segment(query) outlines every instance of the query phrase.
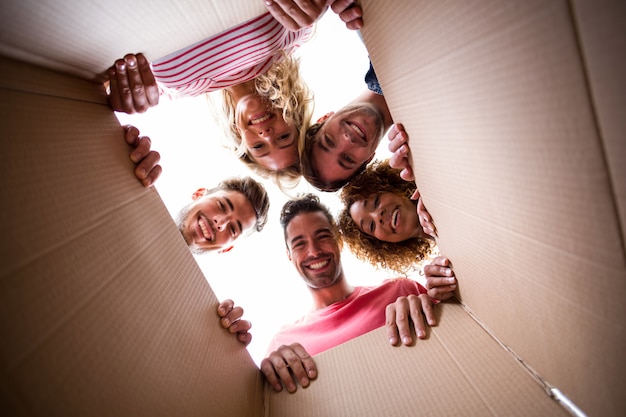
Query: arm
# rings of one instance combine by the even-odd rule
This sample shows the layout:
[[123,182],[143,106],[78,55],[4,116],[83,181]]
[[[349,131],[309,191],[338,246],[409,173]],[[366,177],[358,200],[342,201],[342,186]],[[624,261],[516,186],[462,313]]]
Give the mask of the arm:
[[220,324],[232,334],[236,334],[237,340],[246,346],[252,341],[252,335],[248,332],[251,328],[251,322],[242,319],[244,311],[241,307],[235,307],[233,300],[228,299],[219,304],[217,311],[220,318]]
[[303,387],[307,387],[312,379],[315,379],[317,375],[317,368],[312,358],[306,351],[303,346],[297,343],[288,346],[282,345],[261,362],[260,368],[267,381],[275,391],[280,392],[284,386],[288,392],[293,393],[297,390],[298,383]]
[[449,259],[445,257],[436,257],[432,263],[424,267],[424,271],[426,279],[426,287],[428,290],[428,295],[433,298],[439,300],[445,300],[454,296],[454,292],[457,287],[457,281]]
[[360,6],[354,4],[355,0],[338,0],[334,1],[322,0],[303,0],[299,1],[289,0],[265,0],[266,7],[270,14],[288,30],[295,31],[311,25],[321,18],[326,10],[329,4],[334,12],[339,15],[340,19],[345,23],[348,29],[357,30],[363,26],[362,14],[362,10]]
[[108,69],[109,85],[110,90],[109,97],[109,102],[113,110],[130,114],[137,113],[144,113],[149,108],[157,105],[159,100],[159,90],[149,62],[143,54],[128,54],[122,59],[118,59],[113,66]]
[[156,151],[151,150],[151,141],[149,137],[145,136],[139,136],[139,130],[133,126],[124,126],[126,142],[133,147],[130,154],[130,158],[136,166],[134,170],[135,175],[140,182],[146,187],[152,186],[161,173],[163,168],[157,163],[160,161],[160,154]]
[[403,345],[411,345],[413,341],[411,336],[410,323],[413,322],[418,338],[423,340],[426,336],[426,327],[424,321],[425,317],[430,326],[436,325],[436,320],[433,309],[433,303],[428,294],[410,294],[412,295],[399,297],[395,302],[388,305],[386,309],[386,325],[388,338],[391,345],[396,345],[400,339]]

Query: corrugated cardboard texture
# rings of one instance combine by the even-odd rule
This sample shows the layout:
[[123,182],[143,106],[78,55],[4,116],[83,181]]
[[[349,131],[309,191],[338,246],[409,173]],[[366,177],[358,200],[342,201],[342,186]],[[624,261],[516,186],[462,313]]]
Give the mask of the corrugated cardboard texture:
[[626,163],[626,141],[624,128],[626,111],[626,80],[623,75],[626,71],[626,60],[620,51],[626,51],[626,32],[623,27],[626,20],[626,3],[619,0],[604,0],[600,2],[573,1],[573,11],[576,18],[583,59],[588,74],[591,97],[595,106],[598,125],[612,180],[620,217],[622,236],[626,236]]
[[[0,228],[3,238],[0,248],[0,333],[3,337],[0,365],[3,411],[13,415],[69,416],[73,415],[184,416],[252,416],[261,414],[261,382],[257,368],[244,348],[218,324],[217,301],[156,192],[142,187],[134,178],[122,130],[104,99],[101,86],[2,59],[0,87],[0,198],[3,204]],[[21,80],[30,77],[35,81],[26,92],[20,87]],[[54,85],[67,89],[69,98],[56,93]],[[38,90],[37,84],[49,86]]]
[[[350,342],[348,350],[345,346],[329,350],[315,357],[319,373],[319,380],[292,395],[274,392],[266,388],[273,417],[297,416],[302,417],[316,416],[335,417],[356,415],[360,417],[399,416],[565,416],[570,415],[547,395],[541,387],[513,357],[499,345],[456,303],[437,306],[441,326],[432,328],[427,340],[420,340],[412,347],[393,347],[388,344],[385,329],[379,329]],[[364,384],[360,381],[376,381],[376,384]]]
[[[435,415],[557,415],[562,412],[513,358],[456,306],[447,306],[429,340],[411,348],[389,348],[381,330],[319,356],[320,379],[296,396],[281,394],[265,398],[272,409],[263,410],[259,374],[244,349],[217,325],[214,297],[155,192],[143,189],[134,178],[122,135],[98,85],[1,60],[0,196],[3,203],[0,254],[0,331],[4,338],[0,356],[0,387],[4,409],[15,415],[209,415],[213,416],[284,415],[416,415],[415,407]],[[617,160],[623,155],[624,107],[621,73],[623,37],[617,3],[588,6],[578,2],[417,2],[365,0],[366,25],[363,34],[393,114],[411,133],[418,184],[439,228],[441,250],[453,260],[460,282],[459,296],[496,335],[550,383],[554,384],[590,415],[626,415],[624,342],[626,279],[623,240],[624,175]],[[102,5],[73,1],[56,4],[13,0],[0,3],[0,54],[92,79],[125,53],[143,51],[153,59],[263,12],[261,1],[211,2],[108,2]]]
[[99,3],[70,0],[47,2],[32,0],[6,0],[0,3],[0,54],[90,79],[112,65],[114,61],[127,53],[144,52],[148,58],[153,60],[206,38],[234,25],[264,13],[266,9],[261,1],[241,0],[222,1],[218,0],[194,0],[182,2],[159,0],[136,0],[131,3],[123,0],[113,0]]
[[[590,97],[589,83],[595,87],[583,64],[576,23],[568,2],[509,2],[477,1],[413,2],[409,8],[403,1],[384,2],[364,1],[366,24],[363,35],[395,121],[404,123],[410,135],[418,186],[439,230],[439,249],[453,260],[460,282],[459,297],[508,345],[544,378],[555,385],[590,415],[622,415],[626,412],[625,385],[626,362],[621,359],[625,351],[626,282],[623,241],[616,206],[616,194],[623,195],[623,178],[614,180],[606,163],[604,138],[598,128],[597,109]],[[603,30],[601,19],[585,24],[586,35]],[[617,127],[623,145],[624,119],[609,118]],[[400,37],[389,28],[407,28]],[[623,61],[622,49],[609,51]],[[622,77],[611,69],[600,74]],[[616,92],[604,90],[607,101]],[[594,15],[609,15],[611,9]],[[602,83],[613,86],[613,78]]]

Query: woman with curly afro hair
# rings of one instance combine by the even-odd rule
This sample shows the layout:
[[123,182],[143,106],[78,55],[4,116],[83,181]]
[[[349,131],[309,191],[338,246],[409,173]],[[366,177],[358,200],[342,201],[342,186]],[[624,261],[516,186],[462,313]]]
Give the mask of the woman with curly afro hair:
[[391,168],[388,161],[375,161],[341,190],[340,195],[344,207],[339,216],[338,223],[344,240],[358,259],[366,261],[379,268],[385,268],[405,274],[414,268],[416,264],[429,257],[435,244],[433,239],[422,229],[417,210],[417,202],[411,199],[416,190],[415,184],[400,178],[400,170]]

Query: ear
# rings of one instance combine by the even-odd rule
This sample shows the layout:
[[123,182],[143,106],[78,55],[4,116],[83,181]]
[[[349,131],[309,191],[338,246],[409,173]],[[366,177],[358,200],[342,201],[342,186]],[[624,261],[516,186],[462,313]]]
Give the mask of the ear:
[[192,195],[192,200],[196,201],[195,200],[207,194],[207,189],[205,188],[198,188]]
[[332,111],[327,113],[318,119],[316,123],[323,123],[329,118],[333,115],[334,115],[334,111],[333,113]]
[[287,246],[285,250],[287,255],[287,256],[290,262],[291,260],[292,262],[292,259],[290,251],[288,247]]
[[226,248],[224,248],[219,250],[218,253],[224,253],[228,252],[234,248],[234,246],[230,246]]

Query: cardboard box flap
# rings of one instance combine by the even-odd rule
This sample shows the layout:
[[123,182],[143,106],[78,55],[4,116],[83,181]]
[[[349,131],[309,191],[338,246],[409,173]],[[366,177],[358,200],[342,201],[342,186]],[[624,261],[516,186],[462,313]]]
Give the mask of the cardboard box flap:
[[[401,1],[383,3],[368,1],[364,3],[367,25],[361,30],[395,121],[404,123],[410,136],[417,184],[439,231],[438,243],[442,253],[452,259],[459,281],[459,296],[496,335],[549,383],[558,387],[588,414],[613,415],[626,411],[624,375],[626,365],[617,359],[626,351],[624,322],[616,318],[626,316],[626,273],[620,223],[617,214],[611,169],[607,168],[602,137],[598,135],[596,112],[591,102],[573,18],[568,2],[532,2],[500,4],[488,1],[460,2],[418,2],[407,8]],[[401,36],[389,31],[389,27],[412,28]]]
[[7,0],[0,5],[0,54],[27,62],[90,79],[106,70],[117,59],[128,53],[144,52],[148,58],[153,60],[209,37],[236,24],[265,13],[266,9],[262,1],[234,0],[227,3],[217,0],[208,1],[196,0],[181,2],[174,2],[162,0],[134,2],[130,8],[127,1],[117,0],[99,3],[70,0],[59,2],[41,2],[33,0]]
[[[216,299],[155,190],[143,188],[134,177],[121,127],[106,104],[97,104],[100,86],[66,76],[64,84],[95,93],[93,99],[87,101],[1,87],[1,133],[4,139],[0,147],[0,196],[4,202],[0,230],[5,238],[0,245],[0,331],[4,338],[0,365],[5,411],[12,415],[126,415],[247,416],[262,415],[262,380],[247,351],[218,324]],[[41,84],[58,82],[58,74],[31,69]],[[4,85],[12,81],[5,76]]]
[[626,235],[626,165],[622,162],[626,160],[626,141],[623,134],[626,129],[626,81],[623,76],[626,71],[626,61],[620,51],[626,50],[626,32],[623,25],[626,20],[626,3],[618,0],[606,0],[599,3],[595,2],[573,1],[573,12],[576,18],[582,56],[589,81],[590,95],[596,109],[597,122],[609,168],[619,213],[623,240]]
[[[441,326],[431,328],[427,340],[420,340],[412,347],[393,347],[388,344],[385,327],[378,329],[348,343],[315,356],[319,374],[318,381],[292,395],[274,392],[266,388],[272,417],[295,416],[323,416],[328,417],[354,415],[365,417],[375,417],[387,415],[416,416],[440,415],[445,416],[461,415],[484,416],[568,416],[567,411],[554,401],[515,359],[491,338],[459,305],[450,303],[438,307]],[[372,381],[372,384],[362,384],[357,381]]]

